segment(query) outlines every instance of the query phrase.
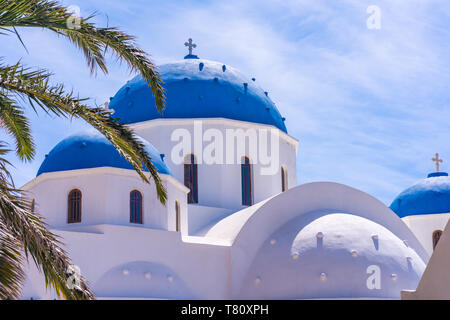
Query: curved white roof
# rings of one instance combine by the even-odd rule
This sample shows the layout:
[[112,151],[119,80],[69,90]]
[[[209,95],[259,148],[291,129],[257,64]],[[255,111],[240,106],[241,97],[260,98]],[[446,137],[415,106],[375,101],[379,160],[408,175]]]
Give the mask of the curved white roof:
[[[296,187],[265,201],[227,217],[210,228],[206,235],[207,239],[228,240],[232,248],[233,274],[238,275],[233,278],[233,296],[237,298],[259,297],[263,299],[328,298],[400,298],[400,290],[416,287],[429,257],[417,239],[400,218],[380,201],[363,192],[341,184],[325,182],[317,182]],[[381,290],[369,290],[366,284],[368,276],[367,267],[375,265],[381,269]],[[319,239],[323,243],[322,251],[318,251]],[[351,256],[353,249],[358,257]],[[326,279],[321,281],[321,273]]]

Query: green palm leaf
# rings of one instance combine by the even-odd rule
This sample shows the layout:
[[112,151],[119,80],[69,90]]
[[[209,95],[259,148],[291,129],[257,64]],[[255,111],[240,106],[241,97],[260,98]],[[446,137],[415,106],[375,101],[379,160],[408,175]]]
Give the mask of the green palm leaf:
[[11,97],[0,92],[0,126],[8,131],[8,133],[14,137],[16,145],[16,152],[19,158],[29,160],[33,159],[35,152],[35,146],[31,132],[30,125],[21,108],[15,104],[15,102]]
[[0,220],[0,276],[1,280],[0,291],[0,300],[19,298],[22,287],[21,285],[24,280],[23,264],[24,262],[19,248],[21,248],[21,244],[16,237],[11,234],[9,229],[4,222]]

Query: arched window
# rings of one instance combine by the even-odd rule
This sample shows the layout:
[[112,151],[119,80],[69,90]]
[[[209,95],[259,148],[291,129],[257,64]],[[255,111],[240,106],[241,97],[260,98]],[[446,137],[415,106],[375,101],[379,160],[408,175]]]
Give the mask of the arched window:
[[69,193],[68,200],[68,223],[80,223],[81,221],[82,207],[82,194],[80,190],[76,189],[74,189]]
[[130,223],[141,224],[143,223],[143,216],[142,195],[139,191],[135,190],[133,190],[130,194]]
[[184,172],[184,183],[186,187],[190,189],[190,193],[188,195],[188,203],[193,204],[198,203],[198,170],[196,158],[194,154],[190,154],[185,157]]
[[282,192],[284,192],[288,190],[288,177],[287,170],[283,165],[281,168],[281,186]]
[[434,251],[438,243],[443,232],[444,231],[439,230],[435,230],[437,231],[434,231],[432,237],[433,245],[433,249]]
[[181,216],[180,203],[178,200],[175,202],[176,218],[176,232],[181,232]]
[[250,160],[248,157],[244,157],[242,161],[241,168],[242,190],[242,205],[247,206],[249,206],[253,205],[253,200],[252,179],[252,169],[251,165]]

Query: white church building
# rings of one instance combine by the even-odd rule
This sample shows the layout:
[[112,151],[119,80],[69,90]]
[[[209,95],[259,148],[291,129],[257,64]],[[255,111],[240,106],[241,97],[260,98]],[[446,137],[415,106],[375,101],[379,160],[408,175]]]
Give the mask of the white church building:
[[[34,210],[44,217],[51,230],[60,236],[73,262],[82,271],[97,299],[400,299],[402,290],[416,290],[435,246],[450,217],[450,179],[446,173],[436,172],[398,196],[389,207],[366,193],[340,183],[320,182],[298,185],[296,162],[300,141],[288,134],[284,119],[267,93],[259,87],[256,80],[223,63],[200,59],[191,52],[185,59],[160,66],[159,71],[165,83],[168,105],[162,114],[157,112],[151,90],[139,76],[126,83],[111,100],[108,107],[121,122],[128,124],[144,142],[167,191],[166,206],[159,203],[154,184],[146,184],[106,139],[94,131],[81,132],[64,139],[48,153],[35,178],[22,187],[34,204]],[[43,277],[30,261],[23,299],[54,299],[54,293],[45,287]]]

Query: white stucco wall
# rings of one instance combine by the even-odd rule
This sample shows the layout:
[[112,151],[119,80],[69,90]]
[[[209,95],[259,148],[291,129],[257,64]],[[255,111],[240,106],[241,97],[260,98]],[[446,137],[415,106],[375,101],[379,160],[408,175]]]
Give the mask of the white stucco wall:
[[419,215],[409,216],[402,218],[402,219],[415,235],[420,242],[426,250],[429,255],[431,256],[433,252],[433,237],[432,239],[433,232],[438,230],[443,231],[448,222],[450,218],[450,213],[444,213],[440,214],[435,214]]
[[449,250],[450,244],[450,223],[447,224],[435,250],[432,255],[416,290],[408,290],[402,291],[402,300],[450,300],[450,278],[448,275],[450,268],[450,254]]
[[[161,174],[161,179],[167,190],[168,198],[165,206],[161,204],[156,195],[154,184],[147,184],[132,170],[105,167],[98,168],[47,173],[41,175],[21,188],[26,192],[25,196],[31,199],[35,199],[35,211],[42,215],[51,228],[64,229],[76,229],[83,226],[103,224],[130,225],[129,207],[130,199],[130,191],[139,190],[143,196],[143,223],[139,226],[165,230],[175,230],[176,218],[175,201],[179,201],[183,221],[182,226],[187,234],[187,206],[186,195],[188,190],[171,176]],[[67,224],[68,202],[68,195],[72,189],[79,189],[82,193],[82,223]]]
[[[252,166],[253,176],[254,204],[281,192],[281,166],[286,166],[288,173],[288,184],[289,188],[297,185],[296,159],[298,150],[298,141],[285,133],[271,126],[226,119],[158,119],[131,125],[137,134],[151,142],[161,153],[165,154],[165,161],[175,177],[184,184],[184,165],[174,164],[171,154],[173,149],[180,142],[171,140],[173,132],[180,128],[188,131],[192,138],[192,148],[195,154],[194,136],[200,136],[210,129],[216,129],[224,136],[224,145],[226,145],[226,129],[261,130],[275,130],[279,135],[279,153],[273,156],[277,157],[275,172],[270,175],[261,175],[261,169],[269,166],[263,165],[260,161]],[[231,209],[235,211],[244,208],[242,205],[241,168],[240,164],[210,164],[204,163],[198,165],[198,196],[199,204],[203,206],[217,207]],[[194,128],[194,123],[201,123],[202,129],[200,135]],[[212,142],[204,142],[201,138],[203,150]],[[249,154],[247,145],[247,155]]]
[[[223,299],[229,296],[229,275],[230,269],[228,263],[229,247],[209,244],[183,242],[181,234],[174,232],[127,226],[97,225],[94,229],[76,232],[57,230],[52,230],[64,239],[65,247],[74,264],[80,268],[83,275],[88,281],[90,286],[97,298],[135,298],[158,299]],[[29,277],[24,293],[23,299],[52,299],[56,296],[50,291],[46,291],[42,282],[42,275],[37,274],[32,264],[33,272],[28,273]],[[150,274],[150,279],[146,278],[146,274]]]
[[233,213],[233,210],[224,208],[219,208],[213,207],[203,206],[196,204],[188,204],[188,225],[189,229],[188,234],[191,235],[201,235],[202,231],[209,225],[213,223],[216,223],[227,216]]

